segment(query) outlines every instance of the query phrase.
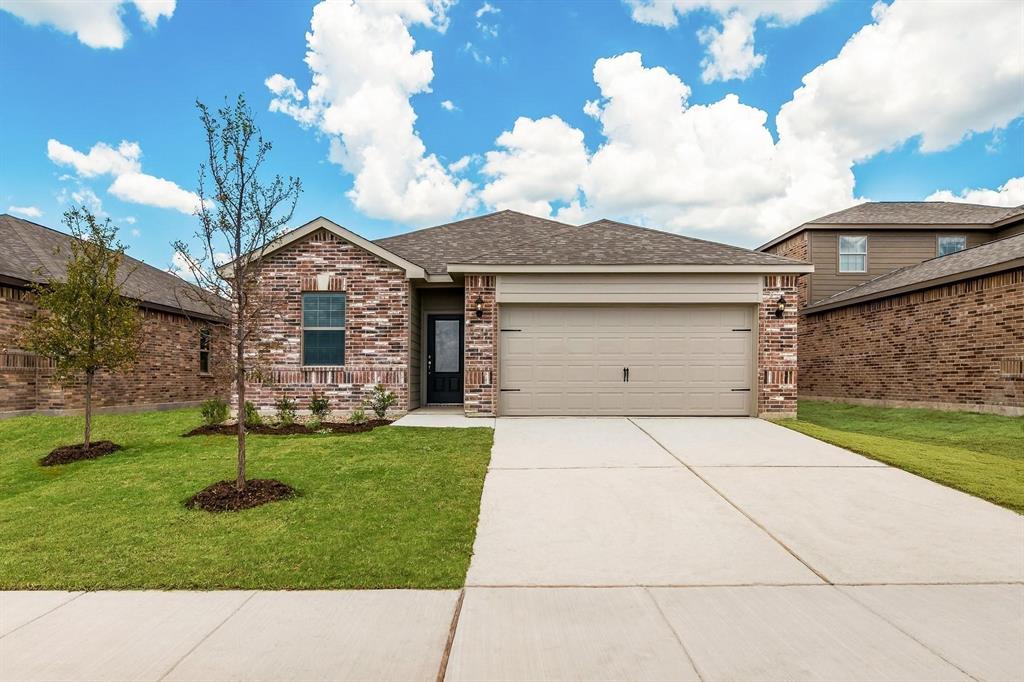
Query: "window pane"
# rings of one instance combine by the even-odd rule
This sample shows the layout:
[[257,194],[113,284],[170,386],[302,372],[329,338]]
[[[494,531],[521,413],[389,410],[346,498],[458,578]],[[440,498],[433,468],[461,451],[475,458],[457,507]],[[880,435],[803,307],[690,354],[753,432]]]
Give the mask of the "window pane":
[[201,351],[200,354],[200,373],[209,373],[209,351]]
[[304,293],[303,298],[303,327],[333,327],[340,328],[344,327],[345,295],[340,293]]
[[211,332],[208,328],[202,328],[200,331],[200,335],[199,342],[200,350],[204,351],[209,350],[210,346],[210,342]]
[[966,237],[962,236],[952,236],[950,237],[939,237],[939,244],[938,255],[943,256],[963,250],[966,248]]
[[307,330],[303,332],[303,365],[344,365],[344,331]]
[[460,364],[459,350],[460,346],[459,332],[460,320],[435,320],[434,339],[435,347],[434,351],[435,359],[434,372],[458,372]]
[[866,254],[866,247],[867,237],[861,236],[839,236],[839,244],[840,254]]
[[864,272],[866,269],[866,256],[860,255],[840,255],[839,264],[839,268],[840,272]]

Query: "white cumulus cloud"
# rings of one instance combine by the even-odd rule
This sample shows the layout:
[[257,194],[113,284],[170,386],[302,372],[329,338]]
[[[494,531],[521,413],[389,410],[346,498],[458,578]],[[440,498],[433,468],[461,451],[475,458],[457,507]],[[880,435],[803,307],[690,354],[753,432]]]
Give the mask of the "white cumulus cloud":
[[928,196],[926,200],[931,201],[948,201],[981,204],[1011,207],[1024,205],[1024,176],[1009,179],[1006,183],[995,189],[976,188],[965,189],[958,193],[947,190],[940,190]]
[[451,112],[459,109],[459,107],[454,104],[451,100],[443,100],[440,104],[441,107],[447,111]]
[[341,0],[320,2],[314,9],[307,41],[306,61],[312,73],[312,86],[305,95],[306,103],[287,87],[287,78],[270,77],[278,88],[269,108],[289,115],[303,125],[313,127],[330,138],[330,160],[355,177],[348,195],[355,206],[368,215],[411,224],[425,224],[443,221],[472,207],[472,183],[454,177],[425,145],[414,127],[417,117],[409,98],[418,93],[429,92],[433,74],[432,52],[417,49],[408,29],[415,24],[441,31],[447,27],[447,2],[415,0],[399,3],[380,3]]
[[87,2],[80,0],[0,0],[0,10],[7,11],[33,26],[45,24],[65,33],[76,35],[80,42],[92,48],[103,48],[118,49],[122,48],[129,34],[122,20],[125,5],[135,6],[142,21],[150,27],[155,27],[161,17],[171,18],[176,8],[176,0],[94,0]]
[[747,78],[765,62],[765,55],[755,53],[755,26],[758,21],[775,27],[794,24],[819,11],[831,0],[625,0],[631,8],[632,18],[640,23],[670,28],[677,26],[679,17],[690,12],[709,11],[721,19],[721,27],[705,26],[698,31],[698,38],[707,48],[707,54],[701,63],[703,82]]
[[38,208],[34,206],[22,206],[10,205],[8,208],[8,213],[19,215],[26,217],[37,218],[42,216],[42,211]]
[[[72,167],[80,179],[102,176],[114,176],[114,181],[108,189],[109,193],[124,201],[163,208],[171,208],[187,214],[193,214],[201,203],[197,194],[183,189],[172,181],[143,173],[141,166],[142,149],[137,142],[122,141],[116,148],[102,142],[97,143],[85,154],[55,139],[49,139],[47,145],[47,153],[50,160],[59,165]],[[85,203],[102,211],[99,198],[89,188],[89,201],[83,201],[71,194],[71,198],[77,203]]]

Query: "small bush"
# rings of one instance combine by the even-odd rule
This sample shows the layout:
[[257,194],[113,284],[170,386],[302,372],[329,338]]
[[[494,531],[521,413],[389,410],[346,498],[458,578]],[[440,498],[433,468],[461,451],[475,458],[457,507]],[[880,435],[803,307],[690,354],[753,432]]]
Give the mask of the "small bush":
[[370,407],[378,419],[385,419],[388,409],[392,407],[397,401],[397,395],[393,392],[387,390],[383,384],[379,383],[374,387],[370,396],[365,403]]
[[222,423],[229,417],[229,406],[226,401],[219,399],[210,399],[202,403],[200,410],[203,422],[208,425],[214,425]]
[[320,431],[322,424],[321,418],[315,415],[313,415],[306,420],[305,424],[308,429],[312,431]]
[[349,418],[349,422],[356,425],[363,424],[367,422],[367,416],[365,412],[362,408],[356,408],[352,413]]
[[258,426],[263,423],[263,419],[255,405],[251,402],[247,401],[245,403],[245,410],[244,421],[246,426]]
[[330,413],[330,400],[325,394],[314,391],[311,396],[309,401],[311,414],[320,421],[326,419]]
[[293,424],[295,422],[297,402],[285,396],[283,396],[275,401],[275,405],[277,413],[277,420],[279,424],[285,426]]

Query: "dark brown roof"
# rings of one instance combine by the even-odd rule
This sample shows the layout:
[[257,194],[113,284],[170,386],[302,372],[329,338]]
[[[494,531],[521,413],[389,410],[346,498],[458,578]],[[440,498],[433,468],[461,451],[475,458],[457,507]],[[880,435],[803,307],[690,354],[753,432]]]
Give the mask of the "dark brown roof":
[[579,227],[507,210],[375,241],[401,257],[421,265],[432,274],[444,273],[448,263],[491,265],[753,265],[757,266],[792,265],[799,261],[727,245],[607,220],[599,220]]
[[866,300],[881,298],[906,291],[977,276],[982,271],[991,271],[1024,267],[1024,233],[987,243],[951,254],[930,259],[919,264],[898,269],[836,294],[805,308],[805,313],[849,305]]
[[989,225],[1016,214],[1024,214],[1024,206],[1016,207],[1004,207],[954,202],[934,201],[916,201],[912,202],[867,202],[809,221],[805,224],[849,224],[948,225]]
[[[3,213],[0,217],[0,277],[23,282],[44,282],[50,279],[63,277],[73,237],[65,233]],[[194,298],[198,295],[212,301],[225,312],[224,303],[175,275],[126,256],[122,264],[123,269],[132,270],[125,281],[125,293],[141,302],[162,309],[179,310],[191,315],[208,318],[217,318],[206,304]]]

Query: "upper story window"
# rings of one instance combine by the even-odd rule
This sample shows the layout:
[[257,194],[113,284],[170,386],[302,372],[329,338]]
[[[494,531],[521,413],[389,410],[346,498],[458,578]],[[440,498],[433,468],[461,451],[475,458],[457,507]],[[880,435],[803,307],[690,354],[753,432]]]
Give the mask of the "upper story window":
[[867,248],[867,236],[856,236],[840,235],[839,240],[839,273],[859,273],[866,272]]
[[943,256],[963,250],[967,248],[967,243],[966,236],[960,235],[954,236],[938,236],[937,256]]
[[210,328],[204,327],[199,330],[199,367],[200,373],[205,374],[210,373],[210,364],[211,344],[212,334]]
[[304,365],[326,365],[339,366],[344,364],[345,336],[345,294],[334,292],[302,294],[303,333],[302,344],[302,361]]

